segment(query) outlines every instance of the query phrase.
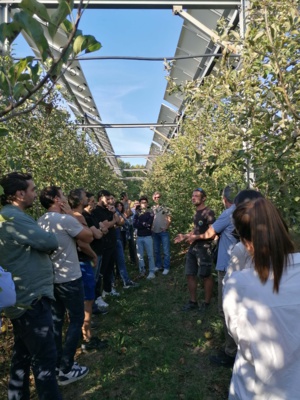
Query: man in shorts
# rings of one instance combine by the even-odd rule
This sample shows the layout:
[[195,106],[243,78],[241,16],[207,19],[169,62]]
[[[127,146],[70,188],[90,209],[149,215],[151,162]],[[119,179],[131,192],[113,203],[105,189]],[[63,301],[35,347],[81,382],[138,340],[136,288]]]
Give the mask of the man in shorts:
[[[211,301],[213,286],[213,279],[211,275],[212,264],[211,247],[212,238],[205,240],[195,240],[190,246],[186,257],[185,272],[187,277],[188,289],[190,297],[189,302],[183,306],[182,311],[187,311],[198,310],[197,295],[197,277],[203,278],[205,297],[204,301],[199,308],[199,311],[205,312]],[[192,203],[196,208],[196,212],[193,219],[194,227],[191,233],[177,235],[174,241],[176,244],[188,239],[192,235],[201,235],[209,229],[210,225],[214,223],[215,219],[215,213],[209,208],[205,206],[206,194],[202,188],[198,188],[193,191],[192,198]]]

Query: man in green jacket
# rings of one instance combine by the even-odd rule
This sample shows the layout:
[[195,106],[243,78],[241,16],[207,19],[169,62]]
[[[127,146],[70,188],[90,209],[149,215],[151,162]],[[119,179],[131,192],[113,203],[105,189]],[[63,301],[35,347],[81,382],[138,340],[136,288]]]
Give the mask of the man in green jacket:
[[39,400],[61,400],[61,396],[57,385],[55,369],[56,365],[56,349],[54,339],[52,317],[50,303],[54,300],[53,289],[53,265],[48,255],[59,246],[55,235],[40,228],[34,219],[23,211],[31,207],[37,196],[35,186],[31,175],[17,172],[13,172],[4,176],[0,181],[4,194],[1,195],[1,202],[3,206],[0,217],[0,244],[1,266],[12,274],[16,289],[17,299],[15,306],[6,308],[5,313],[12,320],[14,336],[14,345],[11,363],[10,377],[8,391],[8,399],[30,399],[29,383],[30,367],[32,368]]

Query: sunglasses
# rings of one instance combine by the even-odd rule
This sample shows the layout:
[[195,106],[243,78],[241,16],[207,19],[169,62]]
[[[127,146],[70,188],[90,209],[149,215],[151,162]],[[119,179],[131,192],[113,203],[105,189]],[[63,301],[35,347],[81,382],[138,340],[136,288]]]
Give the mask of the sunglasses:
[[156,199],[160,198],[160,196],[155,196],[154,199]]

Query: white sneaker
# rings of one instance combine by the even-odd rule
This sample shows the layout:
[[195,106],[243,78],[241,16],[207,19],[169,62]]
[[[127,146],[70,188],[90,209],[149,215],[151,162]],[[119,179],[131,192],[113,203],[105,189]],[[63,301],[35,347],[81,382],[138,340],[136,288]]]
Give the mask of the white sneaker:
[[95,304],[99,307],[102,308],[106,308],[110,305],[109,304],[105,302],[101,296],[99,297],[95,300]]
[[58,385],[68,385],[68,384],[76,381],[82,378],[88,374],[89,370],[87,367],[81,366],[80,366],[76,363],[74,363],[71,370],[67,373],[63,373],[60,369],[58,379]]
[[159,270],[159,268],[155,267],[154,272],[158,272]]
[[155,274],[152,272],[150,272],[147,277],[146,279],[150,280],[155,278]]
[[120,292],[119,294],[113,287],[111,291],[112,292],[105,292],[103,289],[102,294],[102,298],[105,298],[107,296],[118,296],[116,297],[120,296]]
[[167,275],[169,273],[169,269],[164,269],[162,275]]

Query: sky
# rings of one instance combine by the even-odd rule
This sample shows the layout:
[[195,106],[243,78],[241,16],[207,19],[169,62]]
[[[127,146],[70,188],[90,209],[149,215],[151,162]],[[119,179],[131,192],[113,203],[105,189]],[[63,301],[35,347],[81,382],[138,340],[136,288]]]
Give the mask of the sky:
[[[81,66],[98,109],[103,123],[156,123],[162,103],[174,108],[163,99],[167,83],[163,62],[145,61],[99,60],[95,61],[81,61]],[[86,9],[79,26],[83,33],[93,35],[102,44],[102,48],[97,52],[89,54],[93,56],[127,56],[150,57],[169,57],[174,56],[182,25],[182,19],[172,14],[172,9],[166,10],[96,10]],[[116,154],[148,154],[154,133],[149,129],[134,128],[130,129],[120,128],[106,130]],[[123,161],[145,166],[146,158],[124,158]],[[24,40],[18,39],[14,48],[16,56],[20,55],[18,47],[23,54],[25,47]]]

